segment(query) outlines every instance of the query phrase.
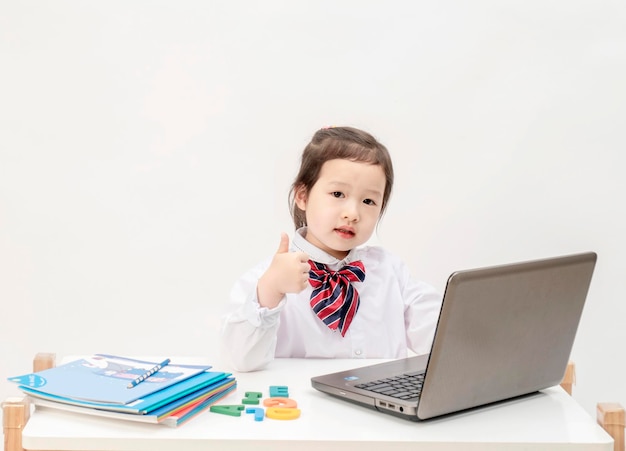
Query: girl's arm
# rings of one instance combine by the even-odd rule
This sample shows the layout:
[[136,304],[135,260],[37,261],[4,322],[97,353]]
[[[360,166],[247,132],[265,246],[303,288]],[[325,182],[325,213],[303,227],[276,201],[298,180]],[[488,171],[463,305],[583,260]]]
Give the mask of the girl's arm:
[[410,275],[408,268],[404,266],[401,271],[401,282],[403,286],[403,295],[405,306],[405,326],[406,330],[408,347],[414,352],[419,355],[426,354],[430,352],[433,339],[438,320],[441,307],[442,297],[435,288],[424,282],[413,279]]
[[234,307],[232,311],[224,316],[221,334],[221,354],[225,361],[238,371],[251,371],[260,369],[273,360],[276,344],[280,313],[284,300],[274,308],[270,309],[260,306],[257,297],[257,282],[267,267],[267,262],[251,270],[239,279],[231,291],[231,302]]

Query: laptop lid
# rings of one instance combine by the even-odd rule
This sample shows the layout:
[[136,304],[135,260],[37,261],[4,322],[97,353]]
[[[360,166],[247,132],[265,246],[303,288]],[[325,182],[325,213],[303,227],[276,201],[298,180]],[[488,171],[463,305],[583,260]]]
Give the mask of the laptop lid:
[[[525,395],[560,383],[564,375],[586,299],[597,257],[593,251],[579,254],[454,272],[448,279],[438,323],[430,355],[397,360],[311,378],[314,388],[341,398],[413,420],[423,420]],[[419,398],[399,399],[356,387],[366,382],[390,377],[405,372],[415,372],[425,370],[422,392]]]

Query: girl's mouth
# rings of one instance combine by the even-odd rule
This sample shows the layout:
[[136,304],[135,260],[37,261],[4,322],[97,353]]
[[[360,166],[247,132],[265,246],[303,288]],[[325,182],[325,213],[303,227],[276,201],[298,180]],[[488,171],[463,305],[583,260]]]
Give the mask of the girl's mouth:
[[342,228],[338,228],[334,230],[336,233],[345,238],[350,238],[354,237],[355,234],[354,231],[347,229]]

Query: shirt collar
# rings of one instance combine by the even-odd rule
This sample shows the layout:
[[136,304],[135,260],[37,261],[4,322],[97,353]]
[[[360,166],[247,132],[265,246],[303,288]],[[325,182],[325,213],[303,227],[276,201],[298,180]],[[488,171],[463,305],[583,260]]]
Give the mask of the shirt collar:
[[308,241],[304,238],[307,228],[305,227],[300,227],[296,232],[292,240],[292,246],[297,249],[308,254],[313,261],[327,265],[333,269],[337,269],[350,262],[357,260],[356,256],[357,250],[352,248],[344,259],[340,260],[320,249]]

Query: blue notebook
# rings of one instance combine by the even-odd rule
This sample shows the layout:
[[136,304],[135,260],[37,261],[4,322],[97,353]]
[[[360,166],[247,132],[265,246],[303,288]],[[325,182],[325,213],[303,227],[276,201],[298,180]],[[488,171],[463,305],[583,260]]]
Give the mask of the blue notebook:
[[32,403],[36,406],[86,415],[125,420],[126,421],[159,424],[175,427],[180,425],[202,412],[235,389],[237,384],[233,377],[228,377],[173,401],[149,413],[141,414],[136,414],[127,411],[105,410],[84,405],[70,404],[41,397],[32,397]]
[[171,403],[176,400],[189,394],[197,392],[206,387],[212,387],[227,381],[231,373],[216,372],[206,371],[179,383],[168,387],[124,405],[116,403],[102,403],[79,400],[45,393],[25,386],[18,386],[24,393],[33,397],[65,404],[110,411],[137,414],[147,414]]

